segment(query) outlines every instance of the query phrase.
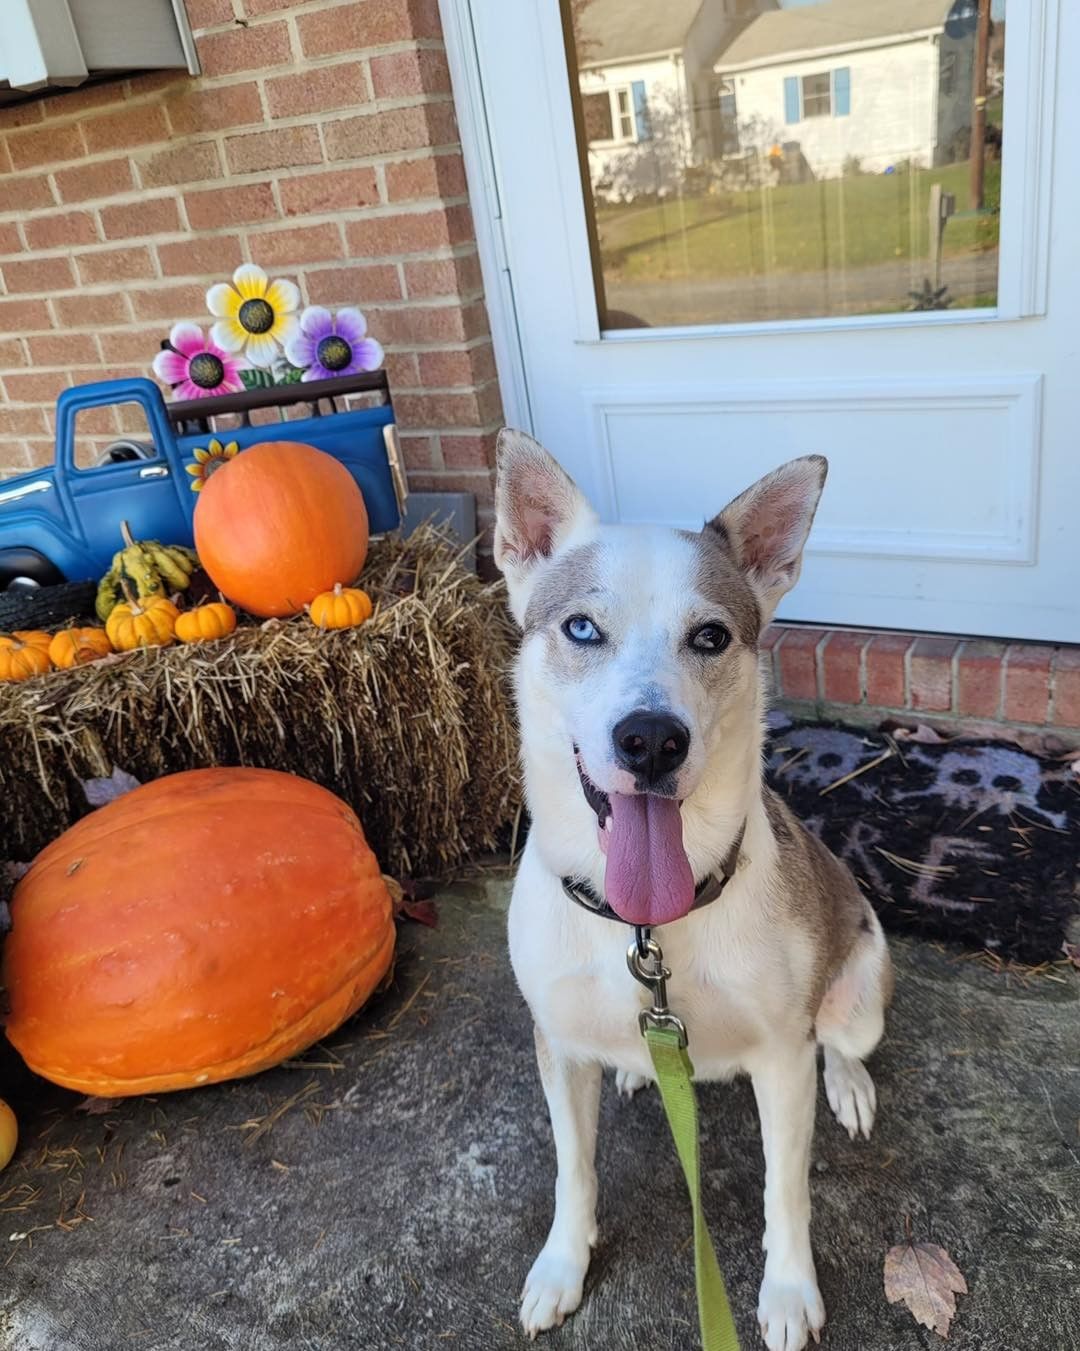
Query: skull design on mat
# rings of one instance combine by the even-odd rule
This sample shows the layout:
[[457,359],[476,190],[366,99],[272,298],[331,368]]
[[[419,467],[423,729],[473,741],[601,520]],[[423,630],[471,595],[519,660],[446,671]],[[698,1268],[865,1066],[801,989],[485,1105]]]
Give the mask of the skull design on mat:
[[995,811],[1006,817],[1020,809],[1059,829],[1065,826],[1064,813],[1047,811],[1039,805],[1038,798],[1042,778],[1040,761],[1022,751],[1003,746],[975,755],[964,749],[948,751],[938,758],[928,755],[915,746],[904,754],[932,771],[935,776],[926,788],[897,794],[896,800],[930,797],[940,797],[946,806],[974,812]]
[[[770,757],[768,770],[781,785],[786,780],[795,785],[823,789],[858,768],[868,760],[882,754],[879,748],[867,745],[860,736],[843,730],[812,727],[782,733],[779,738],[782,748],[775,749]],[[865,801],[873,796],[871,788],[856,778],[848,786],[857,791]]]

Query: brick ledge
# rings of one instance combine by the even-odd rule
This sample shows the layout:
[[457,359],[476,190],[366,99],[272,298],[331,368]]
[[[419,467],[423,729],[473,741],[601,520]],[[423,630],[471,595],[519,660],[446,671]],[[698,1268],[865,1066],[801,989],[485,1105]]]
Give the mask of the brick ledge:
[[865,723],[890,719],[915,720],[985,735],[1050,733],[1062,748],[1080,743],[1080,647],[935,636],[901,632],[775,624],[766,631],[761,643],[762,659],[778,699],[797,710]]

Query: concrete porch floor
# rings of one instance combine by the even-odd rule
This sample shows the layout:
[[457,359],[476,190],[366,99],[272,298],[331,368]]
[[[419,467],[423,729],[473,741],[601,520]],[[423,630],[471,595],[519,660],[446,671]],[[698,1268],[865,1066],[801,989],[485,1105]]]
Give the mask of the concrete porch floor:
[[[75,1096],[29,1080],[5,1045],[0,1076],[28,1141],[48,1132],[20,1161],[51,1151],[36,1168],[13,1166],[0,1175],[0,1196],[27,1183],[42,1192],[19,1211],[8,1210],[26,1191],[0,1202],[0,1346],[6,1351],[375,1351],[403,1347],[495,1351],[524,1344],[516,1323],[516,1294],[550,1223],[554,1159],[527,1014],[510,974],[503,937],[506,877],[492,876],[452,887],[439,904],[439,928],[404,927],[394,987],[327,1043],[343,1068],[286,1068],[224,1087],[122,1103],[107,1115],[80,1115]],[[888,1036],[872,1065],[879,1092],[879,1122],[872,1142],[850,1143],[820,1096],[812,1182],[817,1270],[830,1317],[822,1342],[834,1351],[897,1351],[941,1344],[882,1295],[882,1260],[910,1214],[914,1236],[946,1246],[969,1281],[948,1344],[958,1351],[1059,1351],[1080,1344],[1080,980],[1019,982],[893,939],[899,984]],[[554,1351],[688,1351],[697,1346],[688,1206],[655,1091],[621,1102],[608,1078],[602,1100],[600,1238],[581,1311],[545,1343]],[[760,1144],[749,1084],[744,1081],[701,1091],[707,1206],[745,1351],[759,1345],[753,1311],[762,1268]],[[263,1135],[243,1127],[306,1091]],[[333,1060],[317,1048],[305,1058],[326,1066]]]

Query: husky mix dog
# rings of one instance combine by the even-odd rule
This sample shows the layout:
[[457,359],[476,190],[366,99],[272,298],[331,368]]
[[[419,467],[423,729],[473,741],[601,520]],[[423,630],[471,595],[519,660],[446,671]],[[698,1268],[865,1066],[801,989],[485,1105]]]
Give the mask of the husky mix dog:
[[849,873],[762,782],[764,698],[757,644],[780,599],[795,583],[828,465],[819,455],[796,459],[752,485],[698,532],[603,525],[574,483],[542,447],[524,433],[504,429],[499,438],[495,552],[523,638],[515,672],[523,761],[532,825],[514,887],[508,927],[513,970],[533,1014],[538,1063],[552,1123],[557,1160],[554,1223],[525,1281],[520,1320],[530,1337],[561,1322],[579,1306],[596,1231],[595,1150],[602,1069],[613,1066],[619,1090],[631,1094],[653,1076],[637,1017],[648,996],[626,971],[627,929],[571,903],[563,881],[604,902],[626,923],[651,927],[672,972],[671,1006],[686,1021],[696,1076],[707,1081],[749,1073],[759,1111],[765,1161],[764,1268],[757,1315],[769,1351],[800,1351],[825,1323],[810,1241],[809,1158],[815,1113],[817,1045],[824,1047],[824,1081],[831,1110],[852,1137],[871,1133],[876,1089],[863,1063],[880,1039],[893,981],[882,928]]

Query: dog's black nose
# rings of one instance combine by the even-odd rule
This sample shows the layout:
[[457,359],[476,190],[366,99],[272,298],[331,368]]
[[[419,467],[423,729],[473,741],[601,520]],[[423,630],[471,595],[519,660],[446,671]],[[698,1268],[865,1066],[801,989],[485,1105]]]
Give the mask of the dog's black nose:
[[629,715],[616,725],[613,734],[617,762],[652,786],[679,767],[685,760],[689,749],[690,739],[689,731],[681,722],[669,714],[644,711],[639,711]]

